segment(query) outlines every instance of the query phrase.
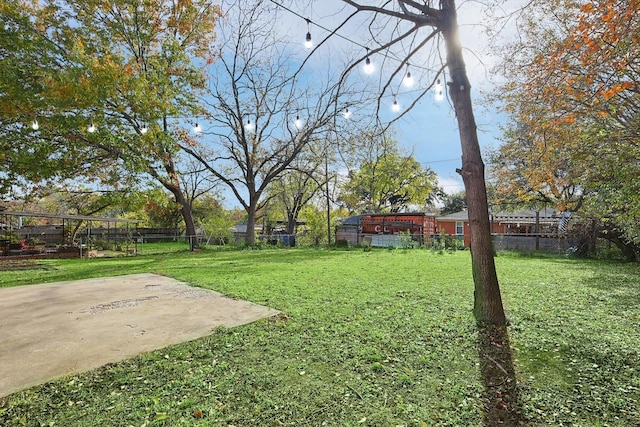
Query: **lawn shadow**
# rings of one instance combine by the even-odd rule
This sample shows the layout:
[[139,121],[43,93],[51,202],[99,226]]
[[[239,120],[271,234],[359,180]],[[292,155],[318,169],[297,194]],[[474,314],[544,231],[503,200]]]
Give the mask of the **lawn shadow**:
[[640,306],[640,288],[637,284],[637,278],[632,271],[616,272],[609,271],[605,272],[596,272],[593,277],[584,278],[581,282],[585,285],[601,292],[607,297],[601,299],[598,303],[607,305],[618,312],[621,310],[633,310]]
[[506,426],[520,426],[522,411],[522,404],[520,399],[508,334],[505,326],[486,325],[479,325],[477,343],[482,379],[484,387],[484,423],[485,427]]

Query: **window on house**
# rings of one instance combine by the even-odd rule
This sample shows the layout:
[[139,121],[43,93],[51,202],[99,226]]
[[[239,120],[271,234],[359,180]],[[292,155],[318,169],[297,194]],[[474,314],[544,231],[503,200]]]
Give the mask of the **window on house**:
[[456,221],[456,234],[459,235],[463,235],[464,233],[463,226],[463,222],[461,221]]

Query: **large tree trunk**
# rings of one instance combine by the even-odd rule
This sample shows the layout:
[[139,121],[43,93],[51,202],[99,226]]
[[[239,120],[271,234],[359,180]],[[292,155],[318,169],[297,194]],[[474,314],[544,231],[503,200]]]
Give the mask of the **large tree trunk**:
[[255,232],[256,216],[255,211],[252,213],[248,213],[247,226],[245,234],[245,244],[248,246],[253,246],[255,243]]
[[506,322],[495,266],[484,174],[484,166],[479,145],[470,94],[470,86],[466,71],[459,39],[455,0],[443,1],[442,33],[445,41],[447,57],[447,65],[450,72],[449,94],[452,100],[458,123],[462,152],[462,169],[458,171],[462,176],[466,192],[470,230],[470,240],[474,286],[474,314],[478,322],[502,325]]
[[[178,175],[173,158],[169,153],[165,153],[168,158],[163,164],[167,176],[173,178],[169,181],[164,178],[150,165],[147,171],[168,190],[172,193],[176,202],[181,206],[181,212],[185,225],[185,231],[187,240],[190,244],[191,250],[199,248],[199,244],[196,237],[196,228],[191,209],[191,205],[185,196],[179,184]],[[163,118],[163,125],[165,132],[168,129],[167,118]]]
[[[627,261],[632,262],[640,261],[640,245],[635,244],[626,239],[617,229],[600,225],[598,227],[595,223],[592,227],[596,228],[596,237],[605,239],[614,244],[615,244]],[[590,253],[588,255],[592,256],[596,253]]]
[[287,234],[292,235],[296,233],[297,215],[298,211],[295,209],[287,213],[287,221],[286,230]]
[[176,201],[181,207],[181,212],[185,225],[185,232],[187,240],[190,244],[191,249],[196,249],[200,247],[196,237],[196,229],[190,204],[184,195],[180,187],[172,185],[165,186],[173,195]]
[[255,231],[257,208],[257,200],[254,195],[250,195],[249,205],[247,211],[247,226],[245,234],[245,244],[248,246],[253,246],[255,243]]

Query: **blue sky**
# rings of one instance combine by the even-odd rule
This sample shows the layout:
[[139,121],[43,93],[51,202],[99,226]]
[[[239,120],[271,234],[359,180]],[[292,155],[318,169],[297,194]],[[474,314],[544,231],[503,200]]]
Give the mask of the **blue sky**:
[[[437,103],[431,92],[395,124],[396,136],[402,146],[413,152],[418,161],[430,167],[438,174],[441,186],[449,193],[463,190],[462,178],[454,171],[461,165],[461,150],[455,116],[447,99]],[[480,90],[491,91],[491,85],[487,77],[493,60],[487,53],[488,42],[484,33],[485,28],[479,25],[483,15],[482,6],[474,2],[462,2],[458,11],[461,38],[467,70],[472,84],[472,94],[480,144],[483,149],[497,146],[500,133],[498,126],[503,119],[496,111],[479,104],[481,96]],[[309,1],[305,9],[300,9],[301,3],[294,4],[291,9],[300,16],[281,9],[279,18],[282,22],[281,28],[289,40],[299,39],[301,47],[306,33],[309,28],[316,43],[326,35],[324,28],[332,29],[352,10],[339,0]],[[334,36],[314,53],[315,58],[309,62],[309,67],[324,67],[338,56],[361,56],[364,48],[370,41],[368,22],[370,15],[362,14],[362,18],[355,20],[339,33],[345,37]],[[433,69],[439,65],[436,51],[424,49],[424,57],[414,60],[426,69]],[[413,74],[418,77],[418,83],[413,92],[431,82],[435,74],[413,67]],[[393,71],[393,60],[387,60],[387,67],[379,66],[374,77],[380,82]],[[398,84],[396,95],[401,105],[411,103],[411,95],[403,93]],[[372,60],[378,64],[386,59],[380,55],[372,55]],[[399,50],[388,55],[398,57],[403,54]],[[301,16],[311,20],[310,27]]]
[[[370,27],[371,14],[362,13],[339,30],[337,35],[331,35],[321,46],[317,45],[354,10],[340,0],[270,0],[271,11],[264,19],[266,24],[275,24],[283,45],[293,65],[306,61],[299,81],[310,82],[338,75],[357,59],[365,57],[368,49],[376,48],[371,34],[376,33],[381,41],[386,42],[389,34],[379,35],[387,31],[403,32],[394,18],[377,27]],[[435,92],[432,88],[411,110],[405,112],[393,125],[394,135],[402,147],[411,152],[419,162],[438,173],[440,185],[448,194],[464,190],[461,177],[454,171],[461,166],[461,150],[456,120],[448,98],[436,102]],[[392,115],[390,106],[395,97],[403,108],[407,106],[415,99],[415,94],[427,89],[439,78],[446,82],[446,74],[441,74],[443,53],[441,43],[425,47],[418,55],[410,60],[409,68],[417,84],[408,90],[401,83],[406,70],[401,64],[407,53],[432,30],[426,27],[416,38],[385,52],[369,55],[377,68],[374,74],[365,75],[360,64],[351,73],[355,82],[368,88],[364,96],[371,97],[371,105],[355,111],[351,120],[368,122],[375,113],[375,100],[381,98],[380,117],[385,122]],[[463,0],[458,5],[458,19],[465,63],[472,86],[472,96],[479,140],[483,151],[498,146],[500,134],[499,126],[504,119],[491,107],[482,102],[482,93],[491,93],[492,85],[490,71],[496,60],[488,54],[488,40],[485,34],[486,28],[479,24],[489,22],[481,3]],[[316,49],[311,56],[304,46],[306,31],[311,32]],[[395,70],[399,70],[385,93],[381,95],[383,87]],[[226,203],[237,205],[233,195],[225,194]],[[510,0],[509,6],[515,8],[522,0]],[[234,7],[227,11],[233,15]],[[285,8],[277,6],[285,3]],[[363,1],[368,4],[379,3]]]

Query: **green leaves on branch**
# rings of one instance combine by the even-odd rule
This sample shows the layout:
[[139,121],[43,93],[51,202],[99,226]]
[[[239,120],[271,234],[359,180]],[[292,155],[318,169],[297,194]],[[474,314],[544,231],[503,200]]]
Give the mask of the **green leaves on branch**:
[[[141,3],[132,0],[40,2],[9,0],[1,5],[0,37],[2,48],[0,99],[3,170],[6,174],[5,187],[15,180],[35,181],[65,177],[98,177],[103,184],[114,185],[125,176],[140,175],[152,169],[165,174],[175,154],[182,124],[175,118],[196,115],[198,111],[197,91],[205,86],[203,64],[212,62],[213,55],[214,26],[220,11],[212,2],[201,0],[174,2],[162,0]],[[33,121],[38,121],[38,130],[30,128]],[[94,133],[86,131],[91,124],[97,129]]]
[[352,173],[343,188],[340,199],[351,212],[399,212],[413,208],[421,210],[431,202],[431,196],[437,188],[437,176],[432,170],[423,167],[412,155],[404,156],[394,150],[371,160],[364,161],[358,171]]
[[627,243],[638,245],[640,241],[640,193],[637,182],[640,171],[640,90],[640,71],[637,62],[640,52],[640,4],[636,2],[614,2],[607,0],[580,2],[561,2],[552,6],[541,2],[530,5],[522,29],[521,41],[510,46],[503,68],[509,83],[504,86],[501,99],[511,119],[504,132],[504,143],[492,157],[491,172],[498,201],[525,204],[545,203],[560,210],[577,211],[585,217],[596,221],[604,234],[622,236]]

